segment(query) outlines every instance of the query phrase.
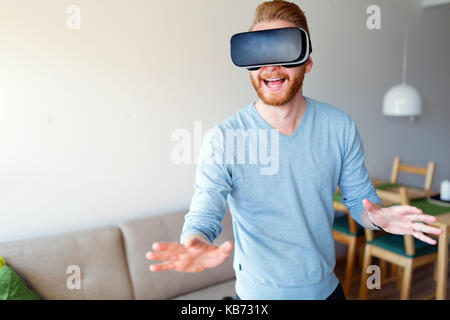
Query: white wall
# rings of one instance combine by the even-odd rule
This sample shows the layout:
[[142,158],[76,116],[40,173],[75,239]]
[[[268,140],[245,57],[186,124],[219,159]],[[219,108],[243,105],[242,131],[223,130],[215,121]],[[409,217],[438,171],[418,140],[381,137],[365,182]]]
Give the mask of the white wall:
[[[171,133],[178,128],[192,129],[193,121],[201,120],[205,130],[256,99],[247,71],[234,68],[229,57],[229,39],[235,33],[247,30],[258,1],[216,0],[173,1],[49,0],[0,0],[0,242],[111,224],[127,219],[188,208],[193,192],[195,164],[176,166],[170,161]],[[367,162],[370,172],[379,178],[388,178],[392,159],[397,154],[414,164],[423,165],[430,159],[437,161],[437,181],[450,176],[448,152],[450,110],[450,39],[450,8],[445,6],[422,9],[418,1],[305,0],[296,2],[304,8],[310,21],[314,51],[315,68],[305,82],[305,94],[334,104],[345,110],[356,120],[365,143]],[[381,114],[381,100],[387,89],[401,80],[402,32],[403,23],[398,17],[403,7],[414,37],[410,41],[408,80],[422,91],[425,102],[425,112],[415,125],[404,119],[385,118]],[[365,25],[367,6],[374,3],[381,5],[383,30],[370,32]],[[69,31],[66,27],[66,9],[71,3],[81,6],[81,31]]]

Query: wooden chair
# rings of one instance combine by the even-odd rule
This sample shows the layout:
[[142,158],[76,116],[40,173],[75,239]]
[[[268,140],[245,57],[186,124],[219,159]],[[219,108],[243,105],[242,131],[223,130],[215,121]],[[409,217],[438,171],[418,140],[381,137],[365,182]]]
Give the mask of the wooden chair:
[[431,187],[433,186],[434,172],[436,168],[436,164],[432,161],[428,162],[428,166],[425,168],[419,167],[403,164],[400,161],[400,157],[394,157],[394,163],[392,167],[391,179],[391,183],[398,183],[398,176],[400,172],[410,173],[425,176],[425,183],[423,188],[426,192],[427,197],[431,194]]
[[[437,194],[431,190],[434,178],[435,168],[435,162],[428,162],[427,167],[421,167],[408,165],[401,163],[400,157],[396,156],[394,159],[391,173],[390,184],[398,184],[398,180],[400,172],[426,176],[423,189],[408,187],[408,199],[414,199],[425,198],[435,194]],[[389,191],[377,190],[378,195],[382,198],[385,203],[390,203],[392,204],[401,203],[400,192],[394,189],[394,193]],[[385,261],[381,261],[381,266],[384,281],[387,269],[387,265]],[[395,265],[391,265],[391,274],[395,274],[397,270]],[[398,287],[400,287],[400,282],[399,280]],[[423,266],[427,267],[428,265]]]
[[[381,260],[386,261],[403,269],[401,277],[401,290],[400,299],[405,300],[409,300],[413,269],[430,263],[437,260],[437,247],[426,243],[419,240],[410,235],[403,236],[384,233],[375,238],[374,231],[369,230],[365,230],[366,236],[366,244],[364,254],[364,259],[361,277],[360,292],[359,299],[366,299],[368,290],[367,284],[368,274],[365,272],[371,263],[373,256]],[[407,187],[400,187],[400,193],[403,200],[402,204],[409,205],[409,200],[407,197]],[[393,277],[384,281],[384,284],[397,279],[397,277]]]
[[[386,261],[390,263],[394,266],[391,270],[395,273],[397,267],[402,268],[403,272],[399,272],[397,276],[392,277],[388,280],[384,275],[382,279],[385,284],[396,279],[401,285],[401,292],[400,297],[403,301],[409,299],[413,270],[418,267],[429,264],[437,259],[437,248],[419,240],[410,235],[402,236],[377,232],[378,236],[377,238],[374,231],[365,230],[366,238],[366,243],[364,253],[364,260],[362,270],[359,299],[366,299],[368,290],[367,283],[368,275],[366,271],[372,260],[372,256],[381,259],[382,273],[385,274],[386,270]],[[427,168],[424,168],[401,164],[399,157],[395,157],[391,175],[391,184],[397,184],[398,180],[399,172],[404,172],[421,175],[425,175],[425,183],[422,195],[414,190],[410,190],[404,186],[399,186],[397,194],[376,190],[380,197],[387,203],[409,205],[410,201],[410,194],[414,197],[424,197],[432,194],[431,188],[433,181],[435,166],[434,162],[429,162]]]
[[[433,185],[434,173],[436,166],[435,162],[430,161],[426,168],[413,166],[401,163],[400,158],[395,156],[393,166],[392,164],[391,178],[390,182],[395,185],[398,184],[398,177],[401,172],[408,173],[425,176],[425,181],[423,189],[412,187],[407,186],[408,196],[409,199],[416,199],[425,198],[436,193],[431,190],[431,188]],[[377,194],[385,201],[392,203],[399,203],[401,199],[398,190],[394,188],[395,189],[389,190],[377,190]]]
[[[334,207],[336,211],[345,212],[344,216],[335,218],[333,226],[333,235],[336,242],[342,243],[348,246],[348,250],[346,260],[345,278],[344,279],[343,289],[345,294],[349,295],[351,288],[351,284],[354,279],[353,273],[355,264],[355,260],[358,246],[360,249],[360,256],[362,261],[362,252],[364,248],[365,241],[364,230],[353,218],[352,220],[350,213],[342,203],[335,203]],[[338,187],[336,191],[340,191]]]

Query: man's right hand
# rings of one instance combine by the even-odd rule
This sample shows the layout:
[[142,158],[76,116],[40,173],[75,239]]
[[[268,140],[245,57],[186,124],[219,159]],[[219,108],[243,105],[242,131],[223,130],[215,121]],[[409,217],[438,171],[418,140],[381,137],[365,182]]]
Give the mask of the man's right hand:
[[150,260],[157,260],[164,261],[163,263],[150,265],[150,271],[154,272],[156,271],[175,270],[179,272],[197,273],[209,268],[214,268],[222,264],[229,256],[233,248],[232,242],[228,241],[219,246],[209,244],[197,238],[191,238],[184,243],[186,244],[157,242],[152,245],[153,250],[146,253],[146,258]]

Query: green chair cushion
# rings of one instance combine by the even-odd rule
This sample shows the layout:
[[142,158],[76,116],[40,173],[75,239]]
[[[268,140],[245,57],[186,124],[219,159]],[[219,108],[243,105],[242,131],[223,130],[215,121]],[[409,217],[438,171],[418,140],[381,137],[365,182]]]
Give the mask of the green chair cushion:
[[340,202],[342,202],[342,193],[340,192],[335,192],[335,194],[333,196],[333,201]]
[[[349,226],[348,217],[346,213],[345,215],[344,215],[340,217],[336,217],[334,220],[333,229],[350,235],[356,235],[350,231]],[[356,236],[359,236],[364,234],[364,230],[358,223],[357,226],[357,231]]]
[[422,256],[428,254],[437,252],[437,245],[431,245],[420,240],[416,238],[414,238],[415,255],[413,256],[406,254],[404,243],[404,235],[385,234],[376,238],[372,241],[368,241],[366,242],[388,250],[407,257],[417,257]]
[[[380,184],[375,186],[375,188],[381,190],[386,190],[384,191],[394,188],[398,188],[402,186],[407,187],[411,187],[413,186],[410,186],[402,184],[388,183],[384,183],[386,184]],[[418,187],[413,187],[415,188],[417,188]]]

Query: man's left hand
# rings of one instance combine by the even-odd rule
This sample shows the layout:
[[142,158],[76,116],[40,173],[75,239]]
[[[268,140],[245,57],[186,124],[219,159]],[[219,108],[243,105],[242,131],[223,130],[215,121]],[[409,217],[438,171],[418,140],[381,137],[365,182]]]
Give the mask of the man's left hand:
[[380,227],[389,233],[401,235],[412,235],[418,239],[433,245],[437,244],[435,240],[423,234],[426,233],[438,235],[442,233],[441,229],[429,226],[422,222],[437,222],[437,217],[425,214],[420,209],[412,206],[400,205],[389,207],[385,207],[378,203],[374,204],[369,199],[364,199],[363,204],[368,214],[370,220],[376,225]]

